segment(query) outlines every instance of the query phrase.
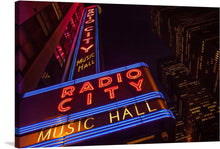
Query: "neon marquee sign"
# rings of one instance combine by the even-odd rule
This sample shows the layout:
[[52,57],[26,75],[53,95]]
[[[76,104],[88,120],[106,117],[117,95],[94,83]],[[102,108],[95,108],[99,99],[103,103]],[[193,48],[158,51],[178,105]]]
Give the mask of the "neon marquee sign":
[[[20,135],[20,143],[24,145],[21,147],[38,147],[59,145],[63,146],[68,144],[77,143],[78,137],[74,138],[80,134],[88,133],[90,137],[82,135],[80,139],[85,140],[106,134],[114,133],[122,129],[130,129],[134,126],[140,125],[166,118],[170,119],[173,123],[174,118],[171,112],[166,109],[163,95],[158,90],[150,74],[148,67],[144,62],[131,65],[81,78],[63,83],[34,91],[24,94],[19,110],[20,115],[20,121],[16,123],[16,134]],[[63,142],[60,145],[57,141]],[[146,121],[143,120],[145,116]],[[159,114],[153,114],[159,112]],[[134,123],[131,126],[130,123]]]
[[[163,104],[165,104],[162,99],[156,99],[158,100],[145,101],[116,109],[98,114],[68,122],[58,126],[52,127],[30,134],[24,136],[20,138],[21,142],[29,147],[41,147],[57,145],[57,139],[62,140],[60,145],[69,144],[73,141],[78,142],[72,136],[79,136],[79,134],[85,134],[88,132],[92,132],[97,134],[95,135],[99,135],[100,130],[104,131],[106,127],[110,129],[109,133],[114,132],[114,128],[118,128],[121,126],[115,124],[121,124],[126,125],[126,120],[131,122],[135,119],[137,120],[143,118],[147,119],[149,121],[152,117],[154,120],[162,118],[169,117],[171,121],[173,117],[169,110],[164,109]],[[25,141],[30,138],[34,138],[31,143]],[[129,128],[128,124],[125,128]],[[94,130],[99,130],[98,133]],[[134,125],[137,124],[133,121]],[[155,107],[152,110],[151,107]],[[49,145],[48,142],[52,142]],[[94,135],[91,135],[91,139],[92,137]],[[31,146],[30,144],[35,144]],[[112,128],[110,127],[115,126]]]
[[[54,89],[50,90],[53,86],[41,89],[26,93],[20,106],[22,110],[18,112],[21,113],[19,126],[23,126],[35,122],[39,122],[51,119],[56,117],[74,113],[85,110],[116,102],[120,100],[126,99],[146,93],[155,91],[159,91],[153,81],[148,68],[143,63],[142,67],[136,67],[129,69],[124,69],[124,71],[110,71],[101,73],[60,84],[54,86]],[[27,113],[35,113],[31,116],[26,114]],[[92,76],[97,76],[93,80]],[[137,66],[137,64],[132,66]]]
[[[87,94],[86,97],[87,98],[86,103],[87,105],[91,105],[93,101],[93,91],[95,90],[93,85],[89,82],[91,81],[87,81],[85,82],[84,82],[81,88],[77,91],[75,86],[69,86],[62,89],[61,99],[62,99],[58,106],[58,110],[61,112],[66,112],[70,110],[72,108],[69,106],[65,106],[64,108],[64,104],[66,104],[72,101],[74,99],[72,98],[75,93],[82,94]],[[104,88],[103,92],[109,95],[109,97],[105,100],[111,99],[115,99],[116,97],[116,91],[119,90],[119,85],[112,86],[112,77],[108,76],[106,76],[98,79],[98,88]],[[143,78],[139,79],[142,75],[142,73],[140,69],[132,69],[126,72],[126,79],[129,79],[128,85],[135,88],[137,92],[142,91]],[[123,82],[121,73],[117,73],[116,76],[118,84]],[[138,81],[133,81],[133,80],[137,80]]]

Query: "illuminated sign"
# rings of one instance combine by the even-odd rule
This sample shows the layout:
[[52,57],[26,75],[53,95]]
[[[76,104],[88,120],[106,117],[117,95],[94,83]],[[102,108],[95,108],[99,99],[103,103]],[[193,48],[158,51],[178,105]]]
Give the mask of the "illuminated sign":
[[78,39],[76,48],[70,73],[68,80],[70,80],[81,77],[89,75],[100,72],[99,56],[98,37],[98,25],[97,8],[96,6],[92,6],[86,8],[84,13],[83,22],[81,27],[80,34]]
[[[104,131],[106,134],[111,133],[127,128],[133,127],[148,122],[155,121],[161,119],[168,118],[172,121],[173,117],[171,112],[164,107],[163,105],[165,105],[164,101],[160,99],[149,101],[145,101],[109,111],[79,119],[66,123],[56,126],[52,127],[33,133],[20,137],[20,141],[23,146],[32,147],[41,147],[58,145],[61,146],[76,143],[80,140],[85,140],[89,138],[93,138],[95,136],[101,136]],[[152,110],[151,107],[155,107]]]
[[19,141],[22,147],[59,146],[63,146],[76,143],[96,137],[113,133],[125,129],[132,129],[133,127],[163,119],[169,119],[175,124],[173,114],[168,110],[166,110],[163,94],[159,92],[154,82],[147,65],[144,62],[135,64],[96,74],[59,84],[45,88],[29,92],[24,95],[17,111],[20,115],[19,120],[16,124],[16,135],[18,135]]
[[[109,104],[116,102],[120,100],[126,99],[150,92],[158,91],[158,90],[146,65],[143,63],[130,66],[131,69],[123,69],[124,67],[117,69],[93,75],[59,84],[45,88],[26,93],[23,97],[23,99],[19,106],[20,108],[19,114],[21,114],[20,118],[19,127],[21,127],[35,123],[40,122],[61,116],[78,112]],[[26,114],[28,113],[32,113],[32,115]]]

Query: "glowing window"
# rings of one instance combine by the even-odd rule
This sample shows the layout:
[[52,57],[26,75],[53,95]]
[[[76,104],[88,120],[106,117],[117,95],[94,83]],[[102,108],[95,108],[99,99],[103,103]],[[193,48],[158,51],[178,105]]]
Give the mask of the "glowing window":
[[59,63],[61,67],[62,67],[65,62],[66,58],[66,56],[61,46],[59,44],[56,48],[55,53],[54,51],[55,56]]

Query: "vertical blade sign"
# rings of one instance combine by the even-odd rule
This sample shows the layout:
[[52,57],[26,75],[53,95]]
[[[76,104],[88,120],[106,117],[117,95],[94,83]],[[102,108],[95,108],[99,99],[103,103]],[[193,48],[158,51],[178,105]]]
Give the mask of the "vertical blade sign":
[[76,57],[75,62],[73,59],[74,67],[71,76],[71,80],[93,74],[99,72],[99,65],[98,37],[97,17],[97,7],[95,6],[91,6],[93,7],[87,7],[84,14],[85,15],[83,19],[84,19],[82,24],[81,35],[81,40],[80,38],[78,42],[80,42],[79,45],[76,50],[79,52],[75,54],[74,57]]

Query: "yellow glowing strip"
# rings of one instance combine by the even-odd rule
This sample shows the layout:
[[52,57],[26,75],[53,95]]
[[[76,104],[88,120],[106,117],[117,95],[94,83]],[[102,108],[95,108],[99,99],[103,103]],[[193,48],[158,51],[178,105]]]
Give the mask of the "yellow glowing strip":
[[60,19],[60,17],[58,13],[56,8],[55,3],[52,3],[52,6],[55,12],[58,19],[59,21]]
[[148,140],[155,138],[155,135],[151,135],[151,136],[146,137],[135,140],[128,142],[126,143],[129,144],[134,144],[142,142]]
[[45,35],[46,37],[48,35],[48,31],[44,22],[42,19],[42,18],[39,13],[36,15],[36,17]]

